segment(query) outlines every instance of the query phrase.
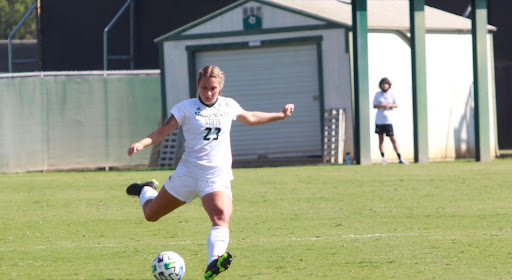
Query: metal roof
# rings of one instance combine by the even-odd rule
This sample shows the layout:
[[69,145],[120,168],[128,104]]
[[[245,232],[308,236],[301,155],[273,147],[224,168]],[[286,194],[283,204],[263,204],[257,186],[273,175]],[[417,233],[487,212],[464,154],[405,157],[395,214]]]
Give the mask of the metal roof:
[[[205,23],[213,18],[221,16],[225,13],[250,2],[256,2],[281,8],[287,11],[293,12],[350,28],[352,25],[352,8],[350,0],[241,0],[200,19],[155,39],[155,42],[162,42],[173,36],[176,36],[193,27]],[[410,20],[409,17],[409,0],[368,0],[368,28],[371,30],[398,30],[408,33]],[[427,6],[425,6],[425,23],[427,31],[454,32],[471,32],[471,20],[462,16],[457,15],[438,9]],[[488,31],[497,31],[496,27],[488,25]]]
[[[409,17],[409,0],[368,0],[368,29],[397,30],[408,31],[410,22]],[[260,2],[270,2],[307,13],[311,13],[340,23],[348,26],[352,26],[352,10],[350,1],[339,0],[263,0]],[[425,19],[426,29],[430,31],[471,31],[471,20],[445,11],[427,6],[425,6]],[[495,27],[489,26],[488,30],[495,31]]]

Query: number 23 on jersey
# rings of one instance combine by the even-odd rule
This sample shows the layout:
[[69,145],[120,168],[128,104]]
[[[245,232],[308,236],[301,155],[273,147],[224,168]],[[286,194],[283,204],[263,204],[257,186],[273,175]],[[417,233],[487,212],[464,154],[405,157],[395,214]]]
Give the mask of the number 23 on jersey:
[[[221,132],[221,128],[215,127],[217,128],[207,127],[205,129],[206,132],[203,138],[204,141],[214,140],[218,140],[220,132]],[[213,131],[213,135],[211,135],[212,133]],[[211,138],[212,137],[214,138]]]

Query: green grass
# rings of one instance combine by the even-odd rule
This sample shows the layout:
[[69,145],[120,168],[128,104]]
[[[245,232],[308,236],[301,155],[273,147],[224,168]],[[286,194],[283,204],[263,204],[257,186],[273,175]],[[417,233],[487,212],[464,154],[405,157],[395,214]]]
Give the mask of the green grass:
[[[236,178],[232,183],[235,209],[231,224],[231,238],[229,249],[235,256],[232,267],[217,279],[490,279],[510,279],[512,275],[512,159],[501,159],[488,163],[462,161],[403,166],[395,164],[364,166],[333,166],[327,165],[233,170]],[[200,279],[206,266],[206,239],[211,225],[198,199],[154,223],[145,222],[137,199],[124,195],[125,186],[133,181],[155,178],[162,182],[168,177],[169,171],[137,170],[133,171],[59,172],[12,174],[0,174],[0,279],[117,279],[152,279],[150,264],[159,251],[174,250],[184,257],[187,265],[185,279]]]

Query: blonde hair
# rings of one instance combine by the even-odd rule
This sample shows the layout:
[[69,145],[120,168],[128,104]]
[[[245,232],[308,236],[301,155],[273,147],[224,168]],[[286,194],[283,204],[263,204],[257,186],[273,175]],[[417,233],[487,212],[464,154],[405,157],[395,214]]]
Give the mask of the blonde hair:
[[216,78],[218,81],[221,89],[223,88],[224,84],[225,76],[224,78],[224,73],[218,66],[212,65],[208,65],[206,66],[205,66],[201,69],[198,72],[197,84],[199,85],[203,78]]

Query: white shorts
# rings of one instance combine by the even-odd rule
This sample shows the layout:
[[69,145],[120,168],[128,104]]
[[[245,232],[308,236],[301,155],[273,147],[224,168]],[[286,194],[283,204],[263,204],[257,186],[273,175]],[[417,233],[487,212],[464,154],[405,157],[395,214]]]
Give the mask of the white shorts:
[[228,194],[232,198],[231,186],[230,181],[221,181],[203,180],[187,176],[171,175],[167,180],[164,185],[165,189],[172,195],[180,200],[190,203],[197,197],[203,198],[202,197],[207,194],[216,191],[222,191]]

